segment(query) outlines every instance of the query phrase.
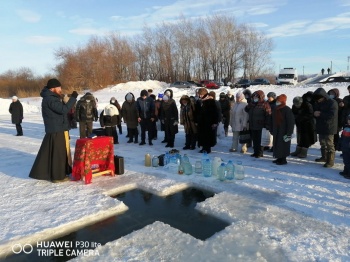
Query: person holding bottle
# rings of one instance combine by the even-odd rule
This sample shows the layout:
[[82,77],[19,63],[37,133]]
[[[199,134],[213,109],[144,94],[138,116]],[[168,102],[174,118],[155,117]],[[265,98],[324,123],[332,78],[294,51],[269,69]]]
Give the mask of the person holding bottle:
[[287,97],[285,94],[280,94],[276,99],[276,107],[272,114],[272,121],[270,127],[270,131],[273,135],[274,139],[273,140],[273,156],[277,159],[272,162],[278,165],[283,165],[287,164],[286,157],[290,155],[291,135],[292,137],[295,122],[293,113],[290,107],[286,105]]

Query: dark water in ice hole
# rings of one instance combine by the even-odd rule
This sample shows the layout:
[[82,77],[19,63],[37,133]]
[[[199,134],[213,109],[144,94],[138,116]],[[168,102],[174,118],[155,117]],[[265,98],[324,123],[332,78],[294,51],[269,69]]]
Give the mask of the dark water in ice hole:
[[[114,216],[86,227],[62,237],[52,240],[54,243],[66,241],[74,243],[77,241],[86,241],[89,243],[99,243],[102,245],[138,230],[156,221],[160,221],[191,235],[197,239],[204,240],[225,228],[230,224],[212,216],[203,214],[194,209],[196,203],[201,202],[210,197],[214,196],[214,193],[194,188],[189,188],[166,197],[160,197],[144,191],[136,189],[119,194],[113,197],[124,202],[129,208],[125,213]],[[34,251],[30,254],[24,254],[14,255],[5,259],[4,261],[13,261],[17,262],[22,261],[67,261],[75,256],[58,256],[58,250],[55,256],[48,257],[38,256],[38,251],[34,246]],[[71,248],[77,250],[77,247]]]

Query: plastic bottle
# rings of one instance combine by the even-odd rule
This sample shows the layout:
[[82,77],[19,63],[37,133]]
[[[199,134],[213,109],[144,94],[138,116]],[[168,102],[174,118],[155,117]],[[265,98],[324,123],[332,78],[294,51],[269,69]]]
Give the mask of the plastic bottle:
[[157,156],[153,156],[152,161],[152,167],[158,167],[159,165],[159,158]]
[[219,167],[217,169],[217,175],[219,180],[221,181],[225,181],[227,172],[226,167],[224,163],[221,163]]
[[145,166],[150,167],[151,165],[151,156],[148,152],[145,156]]
[[178,160],[176,156],[177,155],[171,155],[170,158],[169,164],[166,166],[168,167],[170,172],[173,173],[178,173],[178,164],[179,166]]
[[226,179],[229,180],[233,180],[234,178],[234,173],[235,169],[232,161],[230,160],[229,160],[226,165],[226,171],[227,171],[226,175]]
[[182,163],[187,162],[185,161],[189,162],[189,158],[187,154],[184,154],[183,158],[182,156]]
[[184,168],[184,173],[187,175],[191,175],[193,172],[192,164],[191,164],[187,155],[185,154],[182,159],[183,164]]
[[212,162],[212,175],[216,177],[217,177],[218,173],[217,175],[218,168],[221,164],[222,162],[221,158],[217,157],[214,157],[213,161]]
[[195,173],[199,174],[202,173],[202,162],[200,161],[196,161],[195,164]]
[[168,165],[170,161],[170,156],[168,152],[165,153],[164,162],[164,166]]
[[234,176],[235,179],[240,180],[244,179],[245,175],[244,166],[243,168],[242,161],[237,161],[237,164],[235,165]]
[[183,164],[180,163],[178,166],[178,174],[180,175],[184,174],[184,168]]
[[203,167],[203,176],[206,177],[211,177],[212,175],[212,168],[211,164],[210,159],[207,158],[204,162]]

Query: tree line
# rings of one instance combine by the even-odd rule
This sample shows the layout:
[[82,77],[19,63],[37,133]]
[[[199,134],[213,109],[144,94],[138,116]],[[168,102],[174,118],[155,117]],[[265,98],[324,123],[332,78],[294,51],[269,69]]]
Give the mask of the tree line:
[[[59,78],[67,91],[89,89],[93,91],[107,86],[129,81],[157,80],[169,83],[178,80],[193,80],[210,79],[232,81],[239,76],[252,79],[261,76],[272,75],[273,70],[270,56],[273,48],[272,40],[254,28],[246,24],[238,24],[233,17],[224,15],[215,15],[202,18],[190,19],[182,17],[177,23],[162,23],[152,28],[145,25],[141,34],[131,37],[122,36],[114,32],[102,37],[92,36],[84,46],[74,47],[61,47],[53,53],[59,62],[54,69],[55,77]],[[16,71],[8,71],[0,76],[0,96],[18,95],[22,97],[27,94],[38,95],[48,78],[52,76],[35,77],[30,69],[24,68]]]

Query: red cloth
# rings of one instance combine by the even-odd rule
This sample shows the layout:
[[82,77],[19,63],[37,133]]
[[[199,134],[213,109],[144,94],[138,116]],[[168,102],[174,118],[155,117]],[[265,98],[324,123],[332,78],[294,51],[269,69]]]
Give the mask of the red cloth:
[[114,163],[114,151],[113,138],[108,136],[102,136],[100,137],[92,138],[88,138],[78,139],[76,142],[74,158],[73,166],[72,175],[73,180],[82,180],[85,176],[85,184],[91,183],[92,175],[92,165],[99,165],[99,171],[112,170],[112,175],[114,175],[115,166]]

